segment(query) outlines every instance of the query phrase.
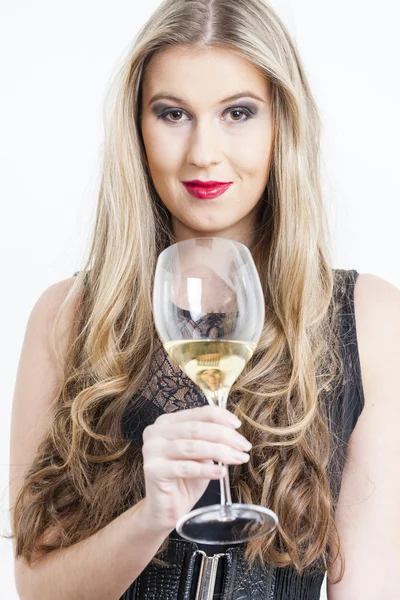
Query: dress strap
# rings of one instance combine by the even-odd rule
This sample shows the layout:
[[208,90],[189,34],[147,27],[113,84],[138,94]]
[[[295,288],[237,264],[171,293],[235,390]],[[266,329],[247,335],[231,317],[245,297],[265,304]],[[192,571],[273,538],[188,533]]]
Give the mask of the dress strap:
[[340,312],[341,326],[341,338],[343,346],[349,381],[355,392],[356,404],[354,408],[357,414],[357,419],[364,407],[365,401],[362,383],[361,368],[358,346],[354,299],[354,293],[355,287],[359,274],[355,269],[344,271],[344,286],[342,300],[342,307]]
[[[84,283],[86,286],[88,282],[88,278],[89,272],[87,272],[84,278]],[[73,273],[73,277],[74,277],[80,273],[82,271],[77,271]]]

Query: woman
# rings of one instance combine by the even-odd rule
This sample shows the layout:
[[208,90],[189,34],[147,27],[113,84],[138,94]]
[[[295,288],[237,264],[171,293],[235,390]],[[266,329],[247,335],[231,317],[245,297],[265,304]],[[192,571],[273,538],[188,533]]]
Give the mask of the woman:
[[[329,600],[357,598],[396,598],[399,553],[398,472],[400,404],[395,380],[400,352],[400,291],[376,276],[331,268],[330,244],[321,195],[319,172],[320,119],[296,49],[277,14],[262,0],[165,0],[141,30],[112,90],[96,223],[89,258],[78,276],[52,285],[37,301],[29,319],[17,377],[12,422],[10,493],[17,587],[21,597],[46,599],[227,598],[317,599],[327,571]],[[228,237],[250,247],[264,288],[266,321],[257,351],[233,389],[233,412],[208,406],[197,387],[168,361],[153,326],[151,295],[156,258],[171,243],[200,236]],[[267,537],[234,547],[201,547],[181,539],[174,529],[177,519],[194,507],[218,501],[218,480],[225,472],[212,461],[230,464],[234,500],[266,505],[279,515],[279,528]],[[188,180],[232,182],[226,192],[211,201],[201,202]],[[200,564],[206,565],[219,563],[215,587],[198,586]]]

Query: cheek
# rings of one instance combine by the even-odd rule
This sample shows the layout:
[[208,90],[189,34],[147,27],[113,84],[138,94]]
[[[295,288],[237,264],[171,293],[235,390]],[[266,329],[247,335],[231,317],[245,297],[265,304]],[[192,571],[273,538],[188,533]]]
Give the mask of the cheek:
[[268,170],[269,166],[271,151],[271,133],[269,127],[258,126],[256,130],[252,130],[248,135],[242,137],[239,144],[232,144],[229,152],[232,164],[236,165],[238,171],[243,173],[243,175],[253,176],[264,176]]
[[154,173],[159,172],[164,173],[173,172],[180,163],[182,155],[182,142],[178,139],[173,139],[173,136],[169,136],[164,133],[154,125],[148,126],[144,125],[142,131],[146,154],[150,169]]

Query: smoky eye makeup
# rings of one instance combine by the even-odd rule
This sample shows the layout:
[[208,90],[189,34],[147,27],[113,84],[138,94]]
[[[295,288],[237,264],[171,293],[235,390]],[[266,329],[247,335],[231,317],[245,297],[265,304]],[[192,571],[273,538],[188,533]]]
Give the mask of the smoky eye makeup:
[[[180,111],[185,113],[189,112],[182,108],[163,103],[156,103],[151,107],[151,111],[156,117],[160,118],[169,111]],[[228,107],[222,111],[224,114],[235,110],[247,112],[248,111],[250,118],[256,115],[258,111],[258,107],[255,103],[249,102],[244,103],[246,104],[241,104],[233,105]]]

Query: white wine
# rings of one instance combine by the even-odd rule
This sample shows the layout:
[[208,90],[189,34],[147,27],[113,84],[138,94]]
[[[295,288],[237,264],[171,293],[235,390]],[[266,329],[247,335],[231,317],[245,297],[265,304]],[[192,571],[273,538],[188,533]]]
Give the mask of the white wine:
[[238,377],[253,354],[256,344],[251,342],[224,340],[212,340],[202,339],[196,340],[187,339],[167,342],[163,345],[168,354],[203,392],[209,402],[225,407],[230,388]]

